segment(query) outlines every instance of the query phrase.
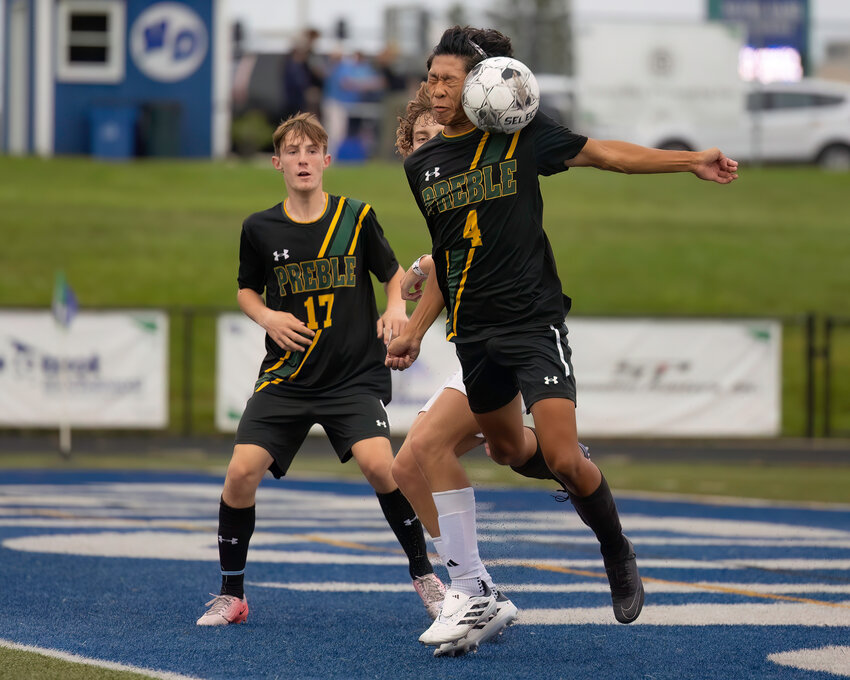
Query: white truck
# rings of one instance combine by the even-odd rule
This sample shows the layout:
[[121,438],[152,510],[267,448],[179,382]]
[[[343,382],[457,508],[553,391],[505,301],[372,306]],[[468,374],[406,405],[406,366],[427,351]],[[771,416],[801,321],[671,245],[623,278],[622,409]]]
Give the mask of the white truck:
[[539,76],[543,103],[562,110],[572,105],[574,110],[567,114],[576,130],[599,139],[620,139],[656,148],[697,149],[719,146],[728,156],[745,161],[786,162],[816,162],[834,169],[850,169],[850,85],[810,80],[793,83],[752,84],[739,77],[739,55],[745,43],[743,28],[721,23],[679,24],[602,23],[579,26],[574,33],[576,77]]

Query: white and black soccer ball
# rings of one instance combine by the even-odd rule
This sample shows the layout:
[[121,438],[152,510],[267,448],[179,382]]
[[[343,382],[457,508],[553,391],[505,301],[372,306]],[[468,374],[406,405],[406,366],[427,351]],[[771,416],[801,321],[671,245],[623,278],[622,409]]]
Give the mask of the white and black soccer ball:
[[462,95],[462,105],[467,116],[476,127],[487,132],[506,133],[513,133],[521,129],[533,119],[538,110],[540,95],[538,83],[534,75],[526,65],[513,57],[499,56],[485,59],[477,64],[465,78]]

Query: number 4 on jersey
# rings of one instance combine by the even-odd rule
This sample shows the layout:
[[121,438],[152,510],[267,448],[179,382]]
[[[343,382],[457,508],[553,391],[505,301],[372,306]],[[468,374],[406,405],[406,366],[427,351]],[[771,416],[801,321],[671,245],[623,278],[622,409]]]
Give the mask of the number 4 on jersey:
[[468,214],[466,220],[463,233],[464,238],[467,238],[471,240],[471,246],[474,247],[481,246],[482,242],[477,219],[477,209],[471,209]]

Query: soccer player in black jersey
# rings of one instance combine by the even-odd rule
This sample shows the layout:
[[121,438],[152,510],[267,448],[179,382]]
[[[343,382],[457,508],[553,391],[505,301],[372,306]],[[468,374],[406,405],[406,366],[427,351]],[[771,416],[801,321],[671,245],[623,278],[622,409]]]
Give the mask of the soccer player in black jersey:
[[[221,593],[212,600],[197,625],[223,625],[245,621],[248,611],[243,584],[249,541],[254,530],[256,489],[268,468],[277,477],[284,475],[312,425],[323,426],[342,463],[353,457],[375,490],[382,510],[408,558],[410,575],[432,618],[437,615],[444,591],[430,564],[421,523],[391,476],[393,457],[385,408],[391,397],[390,370],[384,365],[386,341],[402,332],[408,320],[399,285],[403,274],[370,205],[361,201],[323,192],[323,173],[331,160],[327,153],[327,135],[313,114],[299,114],[282,123],[275,131],[273,165],[283,175],[288,197],[273,207],[249,216],[242,225],[237,300],[243,312],[266,330],[266,351],[254,392],[240,421],[220,503],[218,538],[222,578]],[[385,284],[388,308],[378,316],[370,272]]]
[[[578,166],[628,173],[691,172],[701,179],[726,184],[737,178],[737,163],[715,149],[698,152],[660,151],[618,141],[599,141],[575,134],[540,113],[523,129],[511,135],[486,133],[476,129],[463,112],[461,97],[465,76],[482,58],[512,55],[510,39],[495,30],[454,27],[447,30],[428,59],[428,84],[434,116],[445,130],[404,161],[409,184],[432,237],[432,253],[441,295],[426,290],[404,333],[389,344],[387,364],[396,369],[408,368],[418,355],[422,336],[445,305],[447,339],[455,343],[470,405],[495,458],[521,460],[540,447],[546,463],[567,488],[576,511],[597,536],[610,586],[615,617],[624,624],[636,620],[645,600],[633,546],[623,534],[614,499],[603,475],[578,444],[575,416],[576,391],[564,318],[567,310],[552,250],[543,228],[543,207],[538,178]],[[419,640],[435,646],[464,637],[475,622],[492,614],[495,598],[473,567],[477,562],[473,492],[455,455],[416,457],[433,493],[452,584],[439,617]],[[520,393],[535,420],[536,434],[521,425]]]

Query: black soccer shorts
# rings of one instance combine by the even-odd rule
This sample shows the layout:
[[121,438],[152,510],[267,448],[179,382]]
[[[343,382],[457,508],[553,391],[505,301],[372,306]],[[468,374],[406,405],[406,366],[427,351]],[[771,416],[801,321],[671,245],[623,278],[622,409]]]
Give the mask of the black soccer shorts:
[[563,398],[576,402],[576,385],[571,362],[571,351],[567,339],[567,326],[563,324],[496,336],[482,341],[456,344],[456,352],[461,364],[470,407],[474,413],[488,413],[504,406],[514,399],[518,391],[522,394],[527,410],[536,402],[546,398]]
[[322,426],[339,458],[344,463],[352,457],[352,446],[362,440],[381,436],[389,439],[389,419],[381,400],[371,395],[360,395],[343,397],[305,398],[280,395],[263,390],[253,394],[247,403],[238,427],[235,440],[236,444],[252,444],[262,447],[271,454],[275,462],[270,468],[275,477],[283,477],[311,428],[315,423]]

